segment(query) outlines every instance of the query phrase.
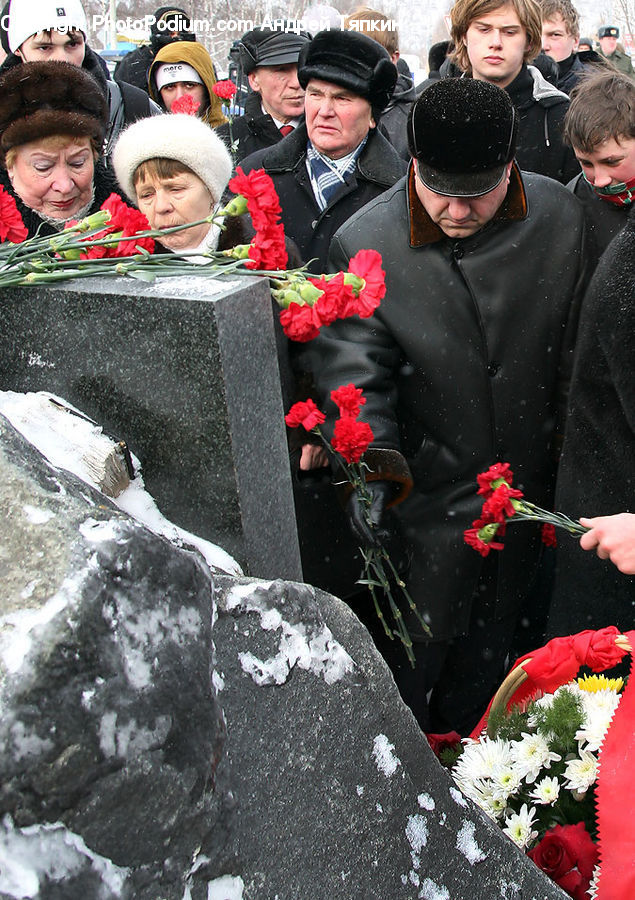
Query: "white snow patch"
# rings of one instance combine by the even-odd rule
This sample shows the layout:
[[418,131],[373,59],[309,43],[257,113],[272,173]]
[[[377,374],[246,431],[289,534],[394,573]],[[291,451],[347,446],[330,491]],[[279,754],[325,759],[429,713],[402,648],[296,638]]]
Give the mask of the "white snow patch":
[[419,854],[423,848],[427,845],[428,837],[428,828],[426,820],[423,816],[417,814],[409,817],[406,828],[406,836],[414,853]]
[[23,508],[26,517],[31,524],[46,524],[49,520],[55,516],[54,512],[35,507],[26,503]]
[[59,590],[40,607],[15,610],[0,617],[0,655],[7,670],[11,673],[15,673],[21,668],[33,642],[31,632],[45,625],[66,608],[70,601],[81,592],[81,581],[86,577],[86,572],[79,572],[67,577],[60,586]]
[[446,887],[437,885],[432,879],[426,878],[422,883],[418,897],[422,900],[450,900],[450,894]]
[[417,796],[417,800],[420,807],[429,811],[433,811],[435,808],[435,801],[428,793],[423,793]]
[[357,785],[356,789],[358,796],[360,796],[361,797],[364,793],[365,788],[361,785]]
[[396,771],[401,764],[400,760],[393,752],[395,748],[393,744],[388,740],[387,735],[380,734],[374,738],[373,747],[373,755],[377,768],[387,777],[391,777]]
[[481,862],[486,859],[487,855],[478,845],[475,839],[475,823],[464,820],[457,835],[456,844],[457,849],[463,854],[471,865]]
[[170,730],[172,721],[170,716],[160,716],[156,717],[154,728],[150,729],[143,726],[139,726],[135,719],[131,718],[124,724],[117,725],[117,714],[111,711],[104,714],[101,719],[99,729],[100,749],[107,758],[118,757],[124,759],[135,757],[145,751],[162,745]]
[[212,673],[212,683],[214,688],[217,693],[221,692],[224,688],[225,684],[224,676],[215,669],[214,669]]
[[40,354],[30,351],[27,360],[27,364],[32,367],[49,368],[55,368],[55,364],[52,362],[43,359]]
[[21,760],[30,756],[39,756],[53,748],[53,742],[46,738],[40,738],[33,729],[28,729],[22,721],[16,721],[11,724],[10,731],[11,741],[13,746],[12,751],[15,758]]
[[[0,391],[0,410],[18,431],[40,451],[54,467],[67,470],[98,490],[98,486],[93,480],[83,458],[83,450],[96,434],[102,434],[101,427],[91,422],[71,404],[49,392],[38,392],[22,393]],[[209,566],[232,575],[242,575],[241,567],[229,554],[216,545],[173,524],[160,513],[153,498],[145,489],[138,459],[133,456],[136,477],[117,498],[109,498],[115,505],[155,533],[165,537],[179,547],[190,545],[196,547],[203,556]],[[80,415],[67,415],[64,431],[54,428],[51,418],[43,413],[43,406],[51,399]]]
[[459,805],[464,808],[468,808],[468,803],[466,797],[457,789],[452,787],[448,790],[453,800]]
[[244,882],[240,876],[235,876],[225,875],[208,883],[207,900],[242,900],[243,896]]
[[271,605],[273,601],[267,592],[271,582],[254,582],[250,584],[233,586],[225,600],[225,609],[229,611],[242,606],[246,612],[255,612],[259,615],[261,627],[266,631],[280,631],[278,654],[263,661],[250,652],[239,653],[238,657],[243,670],[260,686],[284,683],[295,666],[322,678],[330,685],[340,680],[354,668],[353,660],[341,645],[335,639],[327,625],[308,626],[303,622],[293,625],[285,620],[279,610]]
[[88,543],[99,543],[109,541],[113,541],[120,544],[124,544],[126,540],[121,531],[120,523],[112,519],[106,520],[97,520],[89,516],[84,522],[80,524],[79,531]]
[[5,815],[0,832],[0,891],[4,896],[21,900],[38,897],[41,889],[51,882],[58,882],[74,875],[86,868],[87,862],[97,874],[105,887],[116,896],[120,896],[130,870],[117,866],[108,859],[97,854],[88,848],[81,837],[68,830],[61,823],[37,825],[16,829],[10,817]]
[[409,873],[409,879],[410,881],[413,885],[418,887],[420,883],[420,877],[416,871],[412,870]]
[[378,802],[376,804],[376,811],[380,813],[383,813],[383,809],[382,805]]
[[521,888],[519,884],[514,882],[507,882],[501,878],[500,887],[500,896],[502,900],[506,900],[510,896],[520,895]]

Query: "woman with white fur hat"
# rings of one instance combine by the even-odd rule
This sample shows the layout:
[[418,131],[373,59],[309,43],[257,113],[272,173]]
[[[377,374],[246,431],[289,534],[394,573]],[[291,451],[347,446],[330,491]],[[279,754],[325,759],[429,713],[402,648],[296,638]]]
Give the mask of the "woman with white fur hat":
[[[151,228],[162,230],[204,219],[221,206],[221,201],[232,171],[232,160],[223,142],[202,120],[190,115],[170,114],[150,118],[134,123],[121,134],[113,153],[113,167],[119,183],[124,192],[147,218]],[[223,250],[248,241],[241,219],[229,218],[223,224],[223,230],[216,224],[205,223],[166,236],[158,241],[165,249],[173,252],[190,251]]]

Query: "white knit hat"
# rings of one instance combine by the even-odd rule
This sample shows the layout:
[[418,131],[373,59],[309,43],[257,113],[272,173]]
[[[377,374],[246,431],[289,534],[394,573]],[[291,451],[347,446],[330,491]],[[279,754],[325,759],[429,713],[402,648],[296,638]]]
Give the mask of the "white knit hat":
[[118,182],[129,198],[136,204],[136,194],[133,181],[134,173],[141,163],[154,158],[166,158],[178,161],[189,167],[205,183],[216,203],[220,200],[230,178],[232,170],[231,156],[224,143],[208,125],[196,117],[183,114],[163,114],[138,120],[122,132],[115,146],[112,156],[112,162]]
[[47,30],[56,30],[64,34],[71,30],[80,30],[86,37],[88,30],[86,16],[80,0],[11,0],[8,16],[8,40],[11,51],[15,52],[25,40],[34,35]]

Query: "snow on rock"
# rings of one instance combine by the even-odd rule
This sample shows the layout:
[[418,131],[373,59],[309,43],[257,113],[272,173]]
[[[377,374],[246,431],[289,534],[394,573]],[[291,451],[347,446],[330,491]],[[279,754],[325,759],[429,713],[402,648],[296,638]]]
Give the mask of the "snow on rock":
[[426,877],[421,884],[421,889],[418,896],[422,900],[450,900],[450,894],[446,887],[440,886],[431,879]]
[[430,795],[426,793],[422,793],[417,797],[417,801],[420,807],[429,811],[433,811],[435,808],[435,801]]
[[[354,669],[353,660],[335,638],[329,628],[322,623],[310,621],[293,623],[285,620],[277,604],[284,605],[284,582],[255,582],[237,585],[229,591],[225,601],[225,611],[255,612],[260,618],[261,628],[265,631],[280,632],[277,654],[262,660],[250,652],[239,653],[241,668],[259,685],[282,684],[286,682],[292,670],[297,667],[324,679],[327,684],[334,684]],[[279,590],[283,591],[279,597]]]
[[456,839],[456,847],[466,858],[471,865],[481,862],[487,857],[487,853],[480,848],[477,843],[475,837],[475,824],[466,820],[462,823]]
[[243,900],[244,883],[242,877],[226,875],[208,883],[207,890],[207,900]]
[[450,787],[449,792],[453,800],[460,806],[466,808],[468,807],[468,802],[464,795],[455,787]]
[[[96,489],[100,488],[92,479],[83,457],[83,449],[98,436],[102,436],[102,428],[89,420],[71,404],[51,393],[45,392],[18,393],[9,391],[0,392],[0,411],[24,437],[38,449],[54,467],[66,469]],[[180,547],[195,546],[203,556],[210,567],[232,575],[242,575],[242,570],[238,563],[220,547],[183,529],[166,519],[161,513],[151,495],[146,491],[140,469],[140,461],[132,456],[136,476],[119,496],[111,499],[118,507],[157,534],[161,535]],[[51,400],[60,406],[74,411],[77,415],[65,414],[64,429],[56,428],[48,413],[43,412]]]
[[420,854],[423,848],[427,846],[429,833],[427,823],[424,817],[418,814],[409,816],[406,827],[406,836],[414,854]]
[[10,816],[5,816],[0,827],[0,891],[3,897],[19,899],[37,897],[41,888],[56,882],[60,882],[87,870],[93,874],[95,882],[94,900],[119,897],[128,875],[128,869],[118,867],[108,859],[91,851],[80,836],[76,835],[61,824],[40,824],[16,829]]
[[395,746],[390,742],[385,734],[380,734],[375,737],[373,744],[373,756],[378,769],[388,778],[392,776],[401,764],[400,760],[394,753]]

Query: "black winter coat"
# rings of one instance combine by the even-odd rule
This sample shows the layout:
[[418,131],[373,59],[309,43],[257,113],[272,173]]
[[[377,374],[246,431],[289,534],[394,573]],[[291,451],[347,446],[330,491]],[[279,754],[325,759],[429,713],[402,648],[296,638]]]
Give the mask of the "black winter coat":
[[154,53],[149,45],[143,45],[126,54],[117,64],[115,68],[113,78],[118,82],[124,82],[130,84],[147,93],[148,91],[148,83],[147,78],[149,68],[154,58]]
[[416,99],[415,87],[410,77],[400,74],[390,101],[388,105],[381,115],[379,128],[400,156],[406,161],[410,160],[407,138],[407,122],[411,106]]
[[239,164],[248,156],[255,152],[272,146],[281,140],[282,136],[272,117],[262,112],[261,99],[260,94],[252,91],[248,94],[245,104],[245,111],[243,115],[235,118],[231,124],[231,138],[230,134],[230,124],[226,123],[217,127],[216,132],[223,140],[230,151],[232,143],[236,144],[233,156],[235,165]]
[[[329,391],[351,382],[363,389],[367,402],[360,415],[373,428],[374,438],[368,462],[380,478],[403,482],[404,457],[415,481],[412,492],[394,509],[412,556],[407,586],[420,611],[428,617],[435,640],[445,640],[466,631],[483,559],[463,542],[463,533],[479,515],[483,499],[477,496],[476,476],[496,461],[508,461],[528,498],[540,504],[551,504],[556,475],[552,447],[563,384],[568,374],[577,312],[584,283],[583,212],[570,192],[540,175],[521,174],[514,168],[506,199],[493,220],[478,233],[460,240],[450,240],[433,224],[416,196],[413,172],[351,219],[333,239],[330,268],[345,270],[350,257],[364,247],[380,251],[386,273],[386,297],[371,318],[351,317],[324,328],[314,343],[314,369],[322,409],[334,414]],[[506,615],[518,610],[527,595],[539,555],[539,529],[523,525],[508,528],[500,559],[496,614]],[[408,623],[412,635],[421,634],[415,622]]]
[[629,215],[629,207],[617,205],[600,198],[586,180],[581,173],[566,186],[576,195],[583,206],[586,219],[587,245],[587,254],[590,274],[594,271],[601,256],[615,236],[619,233],[626,223]]
[[[556,508],[573,518],[598,516],[635,511],[635,279],[633,261],[635,257],[635,205],[631,211],[626,225],[606,250],[593,277],[582,308],[563,450],[557,481]],[[581,551],[577,538],[559,537],[555,587],[548,630],[548,637],[614,625],[621,630],[632,629],[635,618],[635,577],[622,574],[609,560],[601,560],[592,552]]]
[[242,164],[245,172],[262,167],[271,176],[280,200],[285,234],[293,240],[305,262],[313,261],[310,267],[311,272],[318,273],[325,271],[329,245],[335,232],[354,213],[398,181],[406,171],[406,164],[382,135],[374,129],[370,131],[366,145],[357,160],[356,169],[331,199],[325,210],[320,211],[314,196],[306,166],[307,130],[303,124],[274,147],[250,155]]
[[507,86],[506,90],[519,113],[519,128],[515,158],[521,170],[539,173],[566,184],[579,172],[580,168],[572,149],[563,141],[563,124],[569,103],[568,97],[548,82],[535,67],[523,65],[516,79]]

